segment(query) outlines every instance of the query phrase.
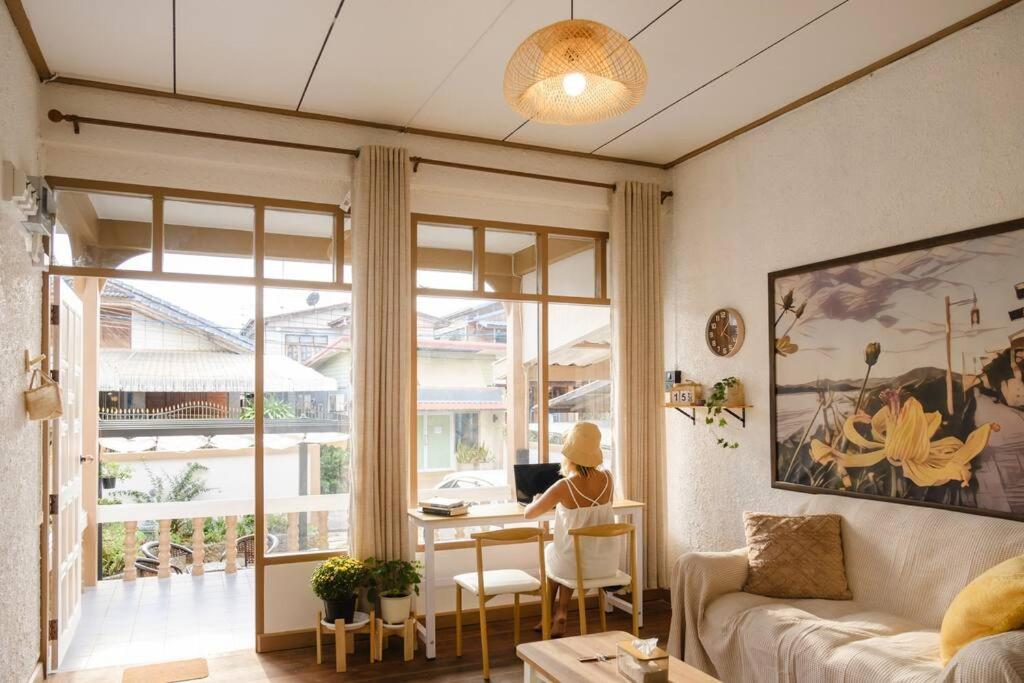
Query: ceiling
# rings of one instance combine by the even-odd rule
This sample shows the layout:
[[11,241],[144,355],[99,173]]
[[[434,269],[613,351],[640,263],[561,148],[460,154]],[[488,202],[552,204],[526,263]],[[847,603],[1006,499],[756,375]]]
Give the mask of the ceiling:
[[604,22],[630,38],[646,62],[650,80],[644,98],[631,112],[596,124],[567,127],[526,122],[505,103],[501,90],[505,64],[521,40],[542,26],[568,17],[570,0],[304,0],[300,3],[277,0],[24,0],[24,8],[49,69],[57,75],[380,123],[667,164],[986,8],[993,0],[586,0],[575,0],[574,16]]

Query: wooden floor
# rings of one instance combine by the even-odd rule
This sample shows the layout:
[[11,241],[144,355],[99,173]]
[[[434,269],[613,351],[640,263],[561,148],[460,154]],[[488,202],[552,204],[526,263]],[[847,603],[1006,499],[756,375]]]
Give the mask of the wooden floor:
[[[210,677],[204,681],[415,681],[419,683],[446,683],[482,680],[479,632],[475,625],[468,625],[464,631],[463,657],[455,658],[454,629],[439,629],[437,635],[437,659],[430,661],[426,660],[420,647],[415,660],[403,662],[401,641],[396,639],[384,653],[384,661],[369,664],[366,639],[357,638],[356,655],[350,655],[348,673],[335,674],[333,648],[327,647],[324,664],[317,666],[313,647],[258,655],[252,652],[241,652],[209,658]],[[492,683],[522,682],[522,666],[514,652],[511,621],[489,622]],[[641,629],[641,636],[658,637],[664,643],[669,628],[670,608],[667,602],[656,600],[645,603],[645,628]],[[58,683],[115,683],[121,680],[122,668],[106,668],[58,674],[50,679]],[[629,630],[630,616],[618,610],[608,617],[608,630]],[[531,630],[532,623],[524,620],[523,641],[537,640],[540,636]],[[577,613],[571,612],[566,634],[578,635]],[[596,615],[591,609],[589,625],[592,630],[598,628]]]

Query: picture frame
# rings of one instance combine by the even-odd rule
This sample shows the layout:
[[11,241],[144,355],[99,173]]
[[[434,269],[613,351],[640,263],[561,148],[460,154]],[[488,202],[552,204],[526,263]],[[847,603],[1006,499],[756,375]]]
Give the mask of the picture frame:
[[[1007,464],[1012,455],[1024,463],[1024,295],[1024,224],[1024,219],[1018,219],[770,272],[768,278],[771,486],[777,489],[882,500],[1024,521],[1024,474]],[[927,447],[918,439],[914,448],[903,447],[900,439],[912,426],[928,433]],[[860,376],[851,370],[859,362]]]

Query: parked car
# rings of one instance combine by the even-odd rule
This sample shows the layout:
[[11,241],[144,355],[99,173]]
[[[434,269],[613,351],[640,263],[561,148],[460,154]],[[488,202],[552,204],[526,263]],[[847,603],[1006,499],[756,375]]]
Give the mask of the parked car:
[[453,472],[445,476],[437,486],[436,489],[450,489],[496,487],[508,487],[505,470],[472,470]]

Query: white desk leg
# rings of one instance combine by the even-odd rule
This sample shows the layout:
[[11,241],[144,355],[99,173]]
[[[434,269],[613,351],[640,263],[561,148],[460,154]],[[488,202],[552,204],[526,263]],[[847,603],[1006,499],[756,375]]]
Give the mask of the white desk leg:
[[544,679],[534,670],[530,663],[524,661],[523,670],[523,679],[524,683],[542,683]]
[[640,574],[638,584],[640,591],[640,596],[630,596],[634,600],[639,600],[638,613],[638,623],[639,627],[643,627],[644,621],[644,606],[642,597],[645,584],[646,573],[644,567],[644,554],[643,550],[645,541],[644,530],[644,511],[642,509],[635,511],[635,524],[637,531],[638,542],[636,544],[636,565]]
[[434,552],[434,529],[430,527],[424,527],[424,580],[426,587],[425,593],[426,655],[427,659],[434,659],[436,655],[436,648],[435,589],[436,591]]

